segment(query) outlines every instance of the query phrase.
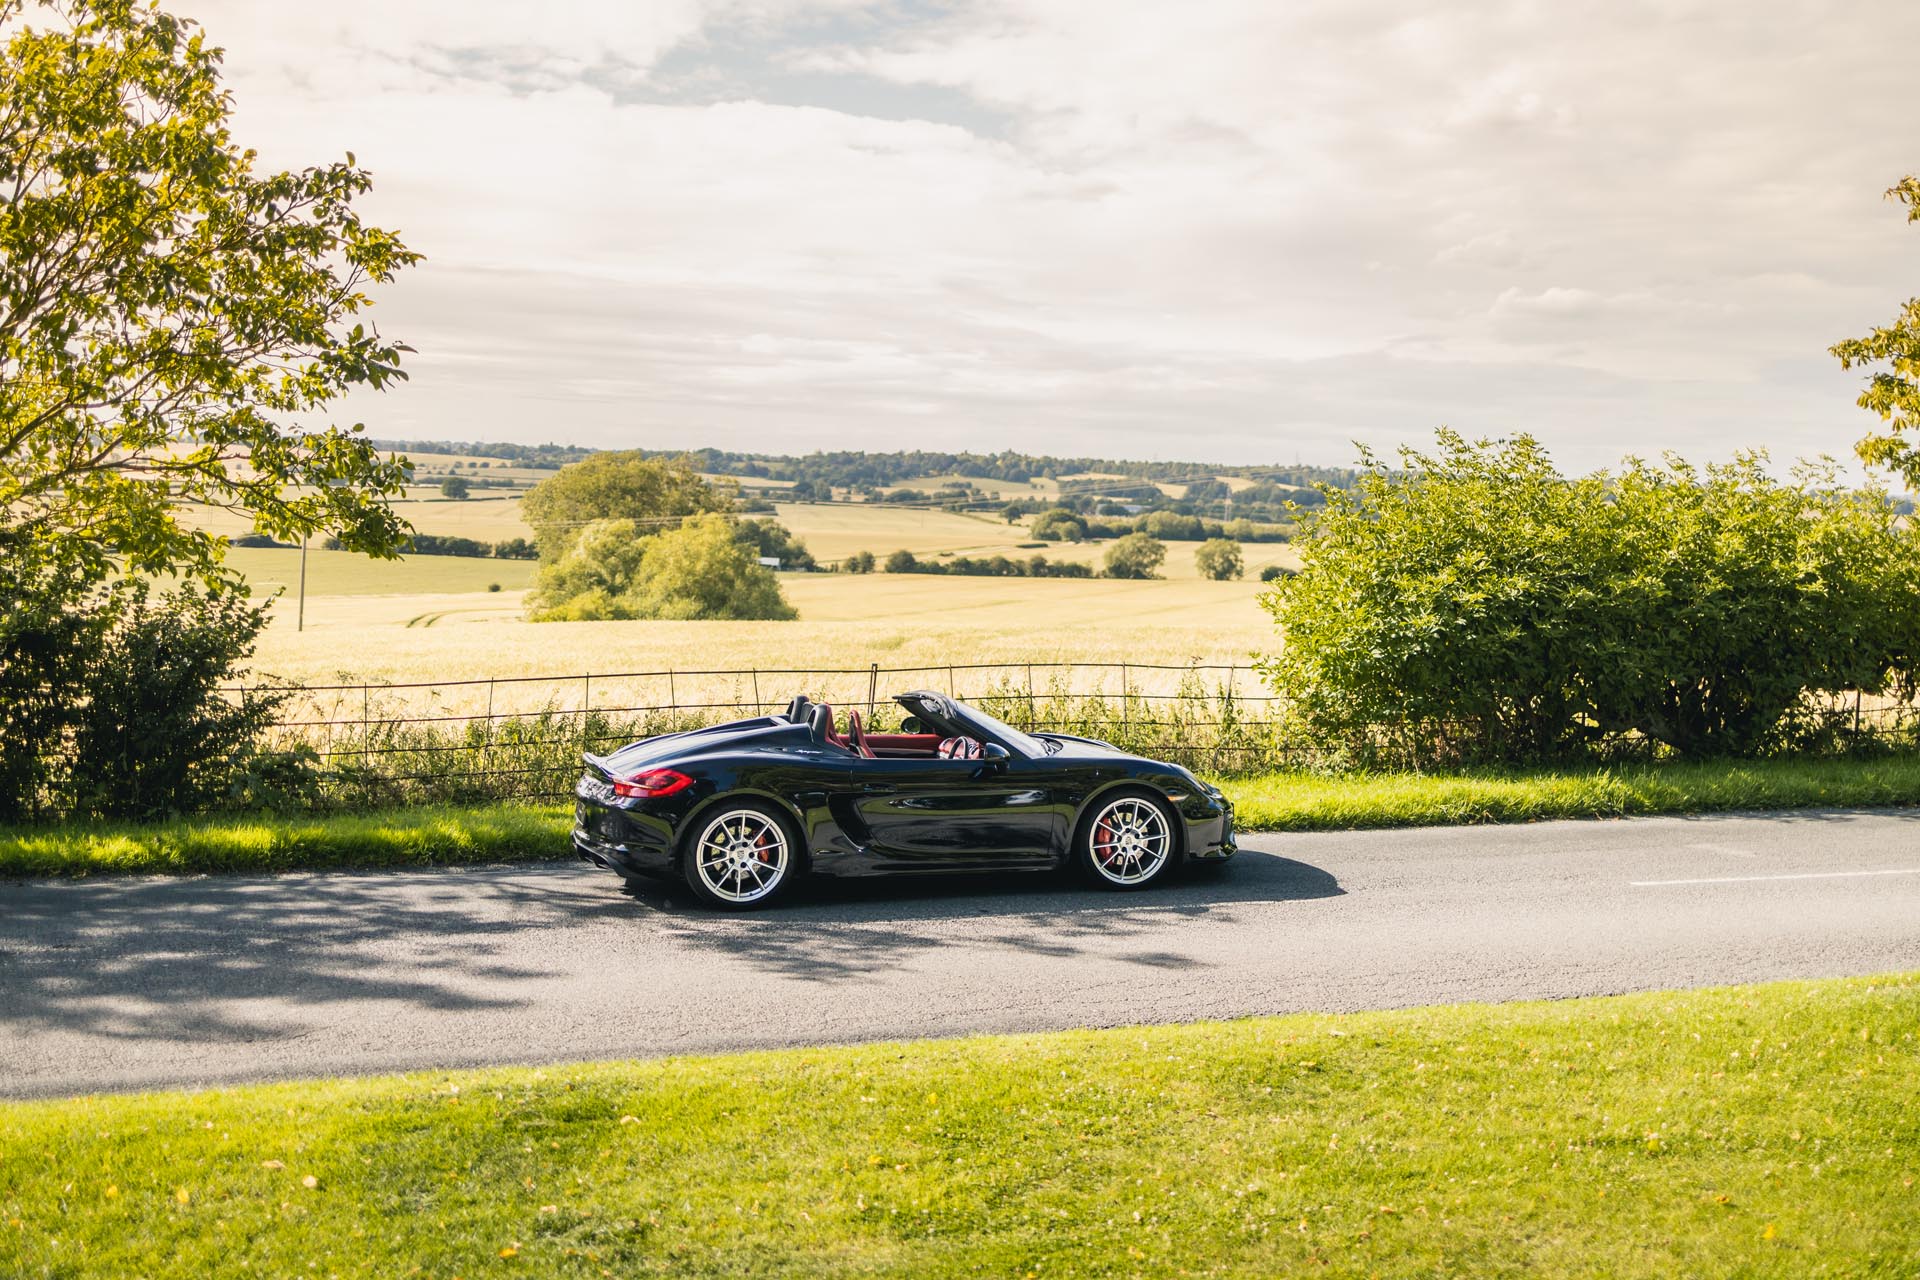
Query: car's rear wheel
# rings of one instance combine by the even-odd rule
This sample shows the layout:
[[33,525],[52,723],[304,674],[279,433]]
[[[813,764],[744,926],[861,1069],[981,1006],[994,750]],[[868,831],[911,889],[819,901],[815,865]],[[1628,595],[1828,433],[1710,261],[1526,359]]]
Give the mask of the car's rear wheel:
[[1160,880],[1174,860],[1175,846],[1172,819],[1165,806],[1143,794],[1129,793],[1101,801],[1080,831],[1076,852],[1083,871],[1097,884],[1112,889],[1140,889]]
[[726,805],[700,820],[690,834],[683,859],[685,879],[696,895],[710,905],[729,910],[751,910],[773,903],[799,875],[800,857],[797,841],[785,820],[769,808],[749,801]]

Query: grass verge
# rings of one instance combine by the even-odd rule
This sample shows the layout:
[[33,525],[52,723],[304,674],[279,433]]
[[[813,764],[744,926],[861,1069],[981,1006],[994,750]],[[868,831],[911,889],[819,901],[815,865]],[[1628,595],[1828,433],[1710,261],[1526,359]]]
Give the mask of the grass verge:
[[1920,802],[1920,756],[1875,759],[1773,760],[1623,765],[1581,770],[1343,776],[1276,774],[1222,782],[1245,829],[1305,831],[1743,810],[1913,805]]
[[76,823],[42,827],[0,829],[0,876],[33,876],[102,873],[189,874],[474,864],[570,856],[570,810],[557,807],[506,804],[482,807],[423,807],[370,813],[305,816],[271,814],[209,817],[144,824]]
[[[1753,809],[1908,805],[1920,803],[1920,757],[1875,760],[1765,761],[1619,766],[1589,770],[1455,775],[1388,774],[1338,777],[1285,774],[1226,780],[1221,785],[1234,801],[1242,830],[1307,831]],[[138,824],[77,824],[0,830],[0,876],[142,873],[176,874],[453,865],[569,858],[570,811],[562,806],[506,803],[479,807],[424,807],[327,816],[248,815]]]
[[631,1063],[444,1073],[0,1106],[0,1273],[12,1276],[528,1276],[1102,1275],[1907,1276],[1920,1247],[1920,1120],[1911,1089],[1920,1061],[1920,974],[1519,1005],[1471,1006]]

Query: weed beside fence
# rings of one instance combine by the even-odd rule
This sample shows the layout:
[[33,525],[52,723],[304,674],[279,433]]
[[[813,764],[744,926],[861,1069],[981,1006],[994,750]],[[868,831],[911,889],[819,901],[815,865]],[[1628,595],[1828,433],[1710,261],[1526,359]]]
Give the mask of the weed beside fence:
[[[1377,726],[1362,739],[1334,742],[1316,737],[1251,668],[1225,665],[1001,664],[936,667],[643,672],[408,685],[345,685],[305,690],[273,734],[269,753],[310,762],[312,786],[302,803],[312,808],[565,799],[580,775],[582,751],[605,752],[640,738],[777,711],[796,693],[860,714],[878,731],[894,728],[900,716],[892,694],[927,687],[967,700],[1020,729],[1070,733],[1102,740],[1125,750],[1224,777],[1276,772],[1453,767],[1483,763],[1461,749],[1471,727],[1407,723]],[[1911,750],[1920,745],[1920,709],[1904,703],[1871,705],[1851,695],[1799,707],[1782,728],[1780,754],[1831,756]],[[1644,738],[1618,734],[1595,744],[1595,761],[1657,760],[1660,749]]]

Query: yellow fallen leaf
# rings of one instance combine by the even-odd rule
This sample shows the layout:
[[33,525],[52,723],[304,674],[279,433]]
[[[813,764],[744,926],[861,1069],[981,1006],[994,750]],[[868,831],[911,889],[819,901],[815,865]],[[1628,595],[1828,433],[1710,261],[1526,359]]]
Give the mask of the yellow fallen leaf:
[[109,1185],[104,1192],[105,1197],[110,1199],[118,1196],[119,1192],[116,1185]]
[[174,1197],[178,1203],[184,1205],[189,1203],[191,1199],[191,1195],[187,1188],[181,1187],[176,1189]]
[[622,1115],[617,1123],[622,1125],[639,1123],[638,1119],[632,1115]]
[[309,1174],[302,1177],[302,1186],[308,1189],[317,1189],[319,1182],[315,1175]]
[[281,1170],[285,1167],[283,1162],[276,1159],[271,1159],[263,1161],[261,1167],[266,1170]]
[[1762,1238],[1766,1240],[1771,1240],[1777,1238],[1777,1229],[1775,1224],[1771,1222],[1765,1225],[1762,1234]]
[[518,1251],[517,1247],[511,1246],[502,1248],[499,1252],[499,1257],[503,1258],[511,1258],[517,1255]]

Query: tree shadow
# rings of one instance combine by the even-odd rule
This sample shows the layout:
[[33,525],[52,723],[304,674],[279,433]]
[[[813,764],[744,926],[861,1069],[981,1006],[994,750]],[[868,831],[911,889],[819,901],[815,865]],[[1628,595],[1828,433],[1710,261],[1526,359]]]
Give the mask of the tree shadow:
[[332,1009],[361,1018],[383,1001],[446,1011],[511,1006],[516,1000],[472,994],[471,977],[509,981],[541,974],[505,958],[500,943],[510,934],[625,909],[605,902],[563,868],[515,869],[472,875],[456,871],[0,882],[0,1032],[11,1036],[61,1028],[122,1041],[152,1038],[209,1042],[290,1037],[285,1022],[251,1018],[243,1012],[253,1001],[297,1005],[307,1036],[325,1028]]
[[850,987],[938,952],[983,968],[1012,957],[1101,956],[1150,969],[1179,970],[1201,964],[1180,946],[1181,928],[1190,920],[1233,915],[1251,904],[1322,898],[1342,893],[1331,874],[1289,859],[1249,853],[1231,864],[1135,894],[1106,893],[1048,873],[807,882],[791,905],[744,917],[700,907],[682,885],[623,888],[619,878],[578,863],[424,871],[0,882],[0,1037],[68,1032],[114,1044],[171,1040],[216,1054],[221,1043],[285,1042],[332,1034],[346,1041],[399,1007],[456,1014],[528,1007],[544,981],[578,972],[589,949],[566,935],[631,922],[636,954],[672,961],[675,952],[713,955],[748,979],[767,974]]
[[1232,924],[1246,906],[1343,896],[1335,876],[1310,864],[1272,855],[1246,853],[1224,866],[1190,869],[1150,890],[1121,893],[1085,885],[1065,873],[844,878],[816,877],[802,883],[788,903],[752,915],[732,915],[705,908],[678,882],[629,881],[625,896],[660,932],[751,969],[807,981],[833,983],[905,968],[934,953],[949,952],[956,963],[977,964],[991,956],[1021,955],[1056,959],[1095,955],[1155,969],[1202,968],[1207,963],[1177,948],[1183,926],[1208,918]]

